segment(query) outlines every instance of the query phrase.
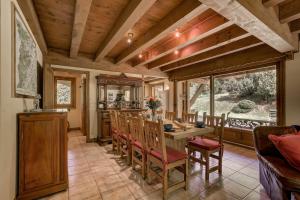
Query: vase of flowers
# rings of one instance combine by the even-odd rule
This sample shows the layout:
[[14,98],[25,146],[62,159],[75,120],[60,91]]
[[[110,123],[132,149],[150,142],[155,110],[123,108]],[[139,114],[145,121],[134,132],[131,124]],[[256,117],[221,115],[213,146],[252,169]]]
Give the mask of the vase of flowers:
[[155,118],[155,115],[156,111],[161,105],[161,101],[158,99],[156,99],[152,97],[151,96],[147,102],[146,101],[146,105],[150,110],[151,108],[152,116],[152,120],[156,119]]

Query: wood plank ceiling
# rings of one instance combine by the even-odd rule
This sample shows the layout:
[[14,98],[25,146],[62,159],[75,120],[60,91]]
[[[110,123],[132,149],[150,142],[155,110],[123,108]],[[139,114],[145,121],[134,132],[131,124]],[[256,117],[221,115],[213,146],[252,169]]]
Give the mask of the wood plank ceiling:
[[[171,0],[54,0],[30,0],[26,1],[18,0],[21,8],[30,25],[40,47],[43,40],[47,44],[43,44],[47,61],[51,62],[55,60],[55,64],[75,63],[78,59],[82,65],[86,62],[87,67],[102,69],[100,63],[104,60],[114,65],[125,66],[138,69],[142,66],[151,71],[160,71],[178,74],[187,67],[193,69],[203,63],[223,57],[232,55],[236,55],[240,52],[248,52],[256,48],[273,51],[275,55],[298,51],[298,39],[297,35],[300,31],[300,0],[294,0]],[[132,43],[126,42],[131,34]]]

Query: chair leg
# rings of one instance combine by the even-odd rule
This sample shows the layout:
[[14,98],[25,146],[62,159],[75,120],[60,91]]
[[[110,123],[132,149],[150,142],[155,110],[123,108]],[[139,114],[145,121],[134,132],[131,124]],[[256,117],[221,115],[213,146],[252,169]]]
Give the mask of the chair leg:
[[151,163],[150,159],[147,159],[147,175],[148,183],[151,184],[152,182],[150,170],[151,170]]
[[142,176],[144,180],[146,177],[145,171],[146,165],[146,160],[145,155],[146,154],[142,153],[142,167],[141,165],[142,171]]
[[205,155],[205,180],[208,181],[209,179],[209,159],[210,161],[209,156],[207,152]]
[[167,194],[168,188],[168,169],[164,169],[163,172],[163,199],[166,200],[167,198],[167,196],[168,192]]
[[191,161],[191,147],[188,146],[188,167],[192,166],[190,165],[191,163],[190,159]]
[[135,166],[134,155],[134,147],[132,147],[132,153],[131,151],[132,159],[131,158],[132,165],[132,169],[135,170]]
[[221,176],[222,174],[222,159],[223,149],[221,148],[219,152],[218,167],[218,171]]
[[184,175],[185,186],[184,189],[187,190],[188,188],[189,179],[188,181],[189,174],[189,163],[188,165],[189,161],[187,159],[184,165],[184,170],[185,168]]

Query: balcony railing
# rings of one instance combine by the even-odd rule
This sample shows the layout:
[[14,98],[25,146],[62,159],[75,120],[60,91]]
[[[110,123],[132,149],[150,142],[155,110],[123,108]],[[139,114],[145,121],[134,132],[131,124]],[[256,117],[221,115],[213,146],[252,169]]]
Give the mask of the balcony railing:
[[260,126],[276,126],[276,121],[259,120],[251,119],[236,118],[228,117],[226,123],[226,127],[237,128],[245,129],[249,130],[253,130],[255,127]]

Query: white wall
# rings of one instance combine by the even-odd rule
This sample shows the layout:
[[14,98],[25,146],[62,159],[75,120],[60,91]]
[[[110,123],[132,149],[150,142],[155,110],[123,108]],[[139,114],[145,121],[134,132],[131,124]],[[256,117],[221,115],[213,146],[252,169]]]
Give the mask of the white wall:
[[295,54],[294,60],[288,61],[286,63],[286,123],[287,125],[296,124],[300,124],[300,53],[296,53],[298,54]]
[[[11,2],[17,4],[15,0],[12,1],[8,0],[1,0],[1,65],[0,72],[1,76],[0,81],[0,95],[1,99],[0,103],[1,113],[0,117],[1,121],[0,142],[0,198],[4,200],[11,200],[15,198],[16,192],[16,167],[17,133],[16,126],[17,128],[16,114],[23,111],[27,104],[29,109],[32,108],[33,102],[31,99],[14,98],[12,95],[13,88],[12,77],[12,70],[11,39],[12,35],[11,28]],[[43,63],[41,53],[39,49],[37,49],[39,63]],[[19,11],[23,18],[24,18],[21,12]],[[20,9],[17,7],[18,11]]]

